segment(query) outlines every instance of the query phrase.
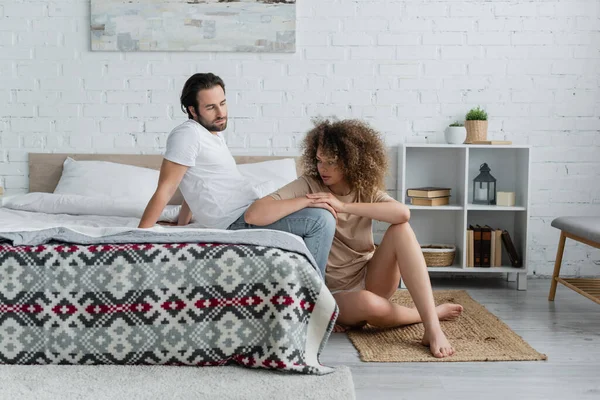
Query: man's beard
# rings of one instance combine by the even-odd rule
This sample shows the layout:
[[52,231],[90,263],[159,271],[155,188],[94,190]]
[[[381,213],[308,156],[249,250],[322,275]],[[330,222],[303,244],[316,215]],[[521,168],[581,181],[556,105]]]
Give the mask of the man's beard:
[[217,132],[224,131],[227,127],[227,117],[223,118],[225,121],[225,123],[221,125],[217,125],[216,123],[211,123],[207,122],[204,118],[200,117],[199,117],[197,122],[209,131],[212,132]]

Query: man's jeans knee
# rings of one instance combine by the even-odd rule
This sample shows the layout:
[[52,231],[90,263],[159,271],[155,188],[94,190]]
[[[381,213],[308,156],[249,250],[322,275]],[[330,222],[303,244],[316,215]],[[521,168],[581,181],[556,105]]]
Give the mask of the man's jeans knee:
[[243,215],[227,229],[233,230],[246,229],[270,229],[283,231],[294,234],[301,237],[304,241],[308,249],[313,256],[324,279],[328,257],[334,237],[336,226],[336,220],[330,212],[324,209],[318,208],[305,208],[289,215],[269,225],[263,226],[256,226],[245,223]]

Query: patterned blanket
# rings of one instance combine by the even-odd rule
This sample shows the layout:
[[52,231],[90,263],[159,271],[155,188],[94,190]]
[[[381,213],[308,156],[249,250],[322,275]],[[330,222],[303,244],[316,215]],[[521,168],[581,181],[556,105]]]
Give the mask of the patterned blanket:
[[332,330],[338,311],[334,300],[305,251],[295,251],[288,246],[273,247],[256,244],[259,232],[239,231],[221,235],[211,234],[212,240],[200,234],[197,241],[181,241],[177,234],[147,235],[144,240],[123,236],[85,236],[94,245],[57,241],[57,232],[38,240],[39,244],[16,245],[14,232],[0,236],[0,270],[0,364],[147,364],[207,366],[235,363],[249,367],[292,371],[309,374],[331,373],[331,368],[321,365],[318,358]]

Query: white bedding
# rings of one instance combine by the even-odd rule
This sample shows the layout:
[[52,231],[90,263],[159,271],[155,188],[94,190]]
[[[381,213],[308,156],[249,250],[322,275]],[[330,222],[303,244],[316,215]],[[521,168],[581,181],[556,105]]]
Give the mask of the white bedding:
[[15,210],[2,207],[0,210],[0,231],[6,232],[25,231],[36,230],[57,227],[68,227],[72,226],[104,228],[137,228],[140,218],[110,216],[88,215],[50,214],[46,213]]
[[[141,203],[138,201],[119,198],[114,198],[107,196],[86,196],[71,194],[62,194],[33,192],[33,193],[11,196],[2,200],[3,207],[15,210],[38,212],[50,214],[88,215],[103,216],[132,217],[141,218],[146,207],[146,203]],[[171,205],[167,205],[159,217],[159,221],[176,222],[178,217],[181,206]]]
[[[156,225],[147,229],[138,229],[139,218],[108,216],[86,215],[50,214],[39,212],[33,212],[8,209],[0,206],[0,233],[40,231],[51,228],[66,228],[74,232],[91,237],[104,237],[132,231],[144,231],[150,234],[165,234],[180,232],[201,232],[207,234],[222,235],[233,234],[240,231],[234,231],[200,228],[192,224],[181,227]],[[302,248],[306,249],[304,241],[299,237],[290,233],[281,231],[276,234],[291,237],[297,242],[301,244]],[[270,231],[261,229],[252,229],[253,233],[263,231]]]
[[[100,237],[137,229],[140,219],[137,215],[144,211],[125,202],[104,198],[44,193],[31,193],[19,195],[9,196],[2,199],[2,207],[0,207],[0,232],[17,232],[34,231],[52,228],[68,228],[74,231],[93,237]],[[170,206],[163,214],[161,220],[176,221],[180,206]],[[157,226],[150,229],[161,231],[163,227]]]
[[[202,228],[192,223],[183,227],[157,225],[147,229],[137,229],[144,210],[139,204],[135,204],[128,201],[114,199],[107,197],[98,197],[44,193],[28,193],[0,198],[0,233],[11,233],[39,231],[52,228],[66,228],[71,231],[90,237],[99,238],[139,230],[151,235],[155,234],[162,235],[179,232],[200,232],[217,236],[234,232],[220,229],[208,229]],[[181,206],[167,206],[160,217],[161,221],[176,222]],[[298,236],[285,232],[278,233],[292,237],[305,248],[304,241]],[[255,232],[263,229],[254,229]]]
[[[40,212],[34,212],[9,209],[4,207],[0,209],[0,232],[17,232],[34,231],[51,228],[66,228],[89,236],[100,237],[128,231],[137,230],[140,218],[111,216],[90,215],[51,214]],[[199,228],[192,223],[183,227],[155,225],[153,228],[142,229],[145,231],[158,232],[165,232],[202,231],[206,232],[217,231],[221,232],[224,230]]]

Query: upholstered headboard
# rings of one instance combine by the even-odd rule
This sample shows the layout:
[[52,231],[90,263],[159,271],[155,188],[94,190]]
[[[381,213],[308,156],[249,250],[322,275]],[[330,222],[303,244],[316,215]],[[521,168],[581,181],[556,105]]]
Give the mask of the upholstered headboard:
[[[163,159],[163,155],[117,154],[61,154],[29,153],[29,192],[43,192],[52,193],[60,180],[64,161],[68,157],[78,160],[106,161],[148,168],[160,170]],[[238,164],[253,163],[271,160],[283,159],[291,157],[276,156],[233,156]],[[169,204],[181,204],[183,199],[179,191],[179,189]],[[301,170],[299,157],[292,157],[296,159],[296,167],[299,174]]]

